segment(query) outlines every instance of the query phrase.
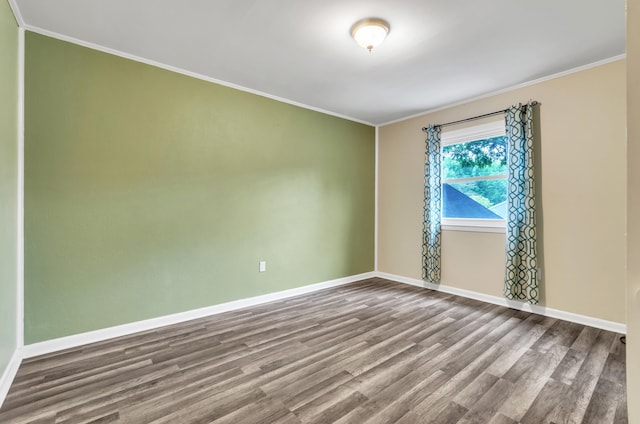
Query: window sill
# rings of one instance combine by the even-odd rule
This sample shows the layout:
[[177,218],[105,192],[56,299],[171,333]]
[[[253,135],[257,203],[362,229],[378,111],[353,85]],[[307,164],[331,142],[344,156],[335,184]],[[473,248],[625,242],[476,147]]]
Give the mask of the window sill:
[[500,233],[505,234],[507,230],[503,227],[485,226],[454,225],[441,225],[441,229],[444,231],[453,231],[476,232]]

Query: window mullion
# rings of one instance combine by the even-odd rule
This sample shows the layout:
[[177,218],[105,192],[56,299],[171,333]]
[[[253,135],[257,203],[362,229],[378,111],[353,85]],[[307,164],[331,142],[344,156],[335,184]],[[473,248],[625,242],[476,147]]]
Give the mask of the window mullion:
[[479,176],[475,177],[456,178],[446,179],[442,181],[445,183],[460,183],[477,181],[490,180],[498,180],[507,178],[507,174],[496,174],[498,175]]

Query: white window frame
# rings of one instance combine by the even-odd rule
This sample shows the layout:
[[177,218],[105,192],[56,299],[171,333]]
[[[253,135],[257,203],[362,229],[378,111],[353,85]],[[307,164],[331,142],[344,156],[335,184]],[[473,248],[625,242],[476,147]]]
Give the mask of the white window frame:
[[[480,124],[465,128],[454,130],[446,130],[442,132],[441,139],[441,149],[445,146],[496,137],[505,136],[505,123],[503,119]],[[488,219],[447,218],[441,217],[441,230],[506,233],[506,219]],[[492,179],[499,179],[506,178],[507,174],[502,174],[497,176],[485,177],[476,177],[453,179],[446,180],[446,182],[465,182]],[[445,183],[444,177],[441,184]]]

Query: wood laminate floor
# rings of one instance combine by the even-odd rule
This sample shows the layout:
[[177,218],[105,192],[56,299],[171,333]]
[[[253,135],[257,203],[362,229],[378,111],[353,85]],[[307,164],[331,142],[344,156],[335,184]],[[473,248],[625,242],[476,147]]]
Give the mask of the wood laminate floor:
[[428,423],[459,424],[626,423],[625,348],[615,333],[379,279],[374,279],[124,337],[23,361],[0,414],[0,423],[269,423],[289,424],[312,423]]

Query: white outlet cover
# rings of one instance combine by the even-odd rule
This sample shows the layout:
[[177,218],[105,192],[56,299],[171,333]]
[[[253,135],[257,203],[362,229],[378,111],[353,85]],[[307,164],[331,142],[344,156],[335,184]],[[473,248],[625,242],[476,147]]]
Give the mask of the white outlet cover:
[[266,261],[260,261],[259,264],[259,272],[265,272],[266,270]]

